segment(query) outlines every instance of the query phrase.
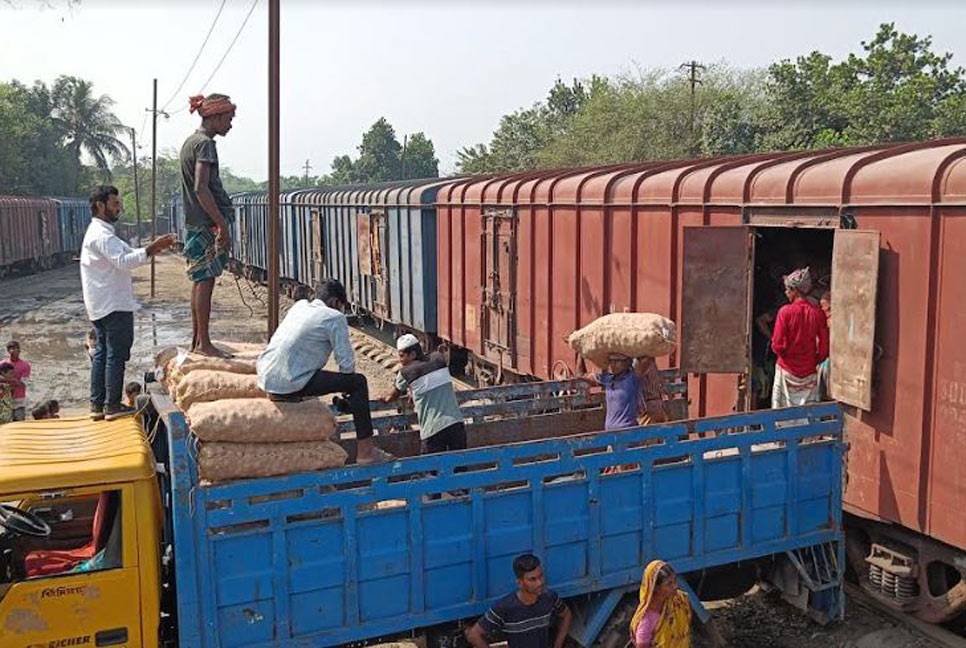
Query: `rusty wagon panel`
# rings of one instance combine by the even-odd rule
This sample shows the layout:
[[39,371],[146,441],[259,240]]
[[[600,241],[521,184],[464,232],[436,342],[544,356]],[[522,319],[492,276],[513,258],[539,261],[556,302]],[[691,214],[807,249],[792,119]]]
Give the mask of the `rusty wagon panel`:
[[55,256],[62,251],[56,203],[52,199],[14,196],[0,196],[0,268],[28,265],[37,268],[52,267]]
[[[846,410],[850,444],[846,507],[857,514],[898,524],[966,549],[966,519],[959,512],[966,488],[966,352],[957,335],[966,325],[962,276],[966,270],[966,140],[898,145],[525,173],[455,182],[440,189],[438,203],[440,336],[508,372],[548,379],[573,373],[577,361],[563,337],[598,316],[625,309],[662,313],[681,324],[685,293],[696,288],[685,284],[685,229],[747,226],[762,243],[781,231],[828,237],[830,249],[853,229],[876,233],[880,240],[873,330],[868,330],[868,346],[847,355],[863,359],[871,349],[874,360],[868,372],[867,411],[855,406]],[[716,373],[690,376],[691,416],[720,415],[749,406],[747,367],[735,365],[731,372],[721,363]],[[509,273],[492,257],[500,251],[489,233],[494,216],[512,220],[510,247],[517,263]],[[495,340],[486,318],[503,318],[509,341]],[[840,332],[832,347],[861,343]],[[722,354],[734,365],[733,349],[722,343]],[[682,358],[671,355],[661,366],[675,366]],[[751,311],[743,296],[732,307]]]

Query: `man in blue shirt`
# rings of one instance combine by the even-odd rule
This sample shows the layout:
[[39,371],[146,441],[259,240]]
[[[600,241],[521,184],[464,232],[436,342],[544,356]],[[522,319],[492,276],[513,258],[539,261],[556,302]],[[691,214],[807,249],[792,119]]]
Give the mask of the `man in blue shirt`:
[[545,577],[539,558],[531,554],[524,554],[514,558],[513,567],[517,582],[517,590],[497,600],[477,622],[466,631],[466,638],[474,648],[490,648],[490,642],[498,635],[505,637],[509,648],[551,648],[550,637],[551,626],[556,621],[556,631],[553,642],[553,648],[562,648],[566,640],[571,622],[571,612],[562,599],[553,591],[545,587]]
[[[357,464],[373,464],[392,458],[389,454],[374,446],[372,439],[373,431],[369,406],[368,386],[365,376],[355,372],[355,359],[349,336],[347,320],[343,313],[347,300],[345,289],[339,281],[328,278],[319,287],[317,300],[299,300],[292,306],[257,361],[258,386],[275,401],[293,401],[308,397],[339,393],[347,394],[348,408],[352,414],[358,443]],[[333,352],[339,367],[339,372],[326,371],[324,368]]]

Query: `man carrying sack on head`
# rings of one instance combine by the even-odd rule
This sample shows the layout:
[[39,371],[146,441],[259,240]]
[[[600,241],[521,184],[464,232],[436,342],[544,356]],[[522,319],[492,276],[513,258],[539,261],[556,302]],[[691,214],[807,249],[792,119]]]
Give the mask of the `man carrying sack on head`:
[[220,180],[219,161],[214,136],[219,135],[223,137],[230,131],[236,107],[227,95],[211,94],[206,97],[199,95],[190,98],[190,111],[198,113],[202,117],[201,127],[186,139],[180,153],[183,202],[187,232],[184,247],[188,277],[193,282],[191,298],[192,324],[192,352],[213,357],[227,357],[231,355],[212,345],[209,329],[212,294],[215,280],[227,266],[230,241],[229,223],[234,219],[232,203]]

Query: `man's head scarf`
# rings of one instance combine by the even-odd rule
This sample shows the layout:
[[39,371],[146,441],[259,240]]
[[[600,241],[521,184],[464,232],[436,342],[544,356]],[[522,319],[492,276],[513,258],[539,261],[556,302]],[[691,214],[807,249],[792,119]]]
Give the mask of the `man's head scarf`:
[[812,280],[809,267],[798,269],[784,277],[784,283],[786,288],[794,290],[804,294],[810,292],[812,287]]
[[224,113],[229,113],[234,114],[236,110],[236,105],[232,102],[228,96],[219,94],[212,94],[207,97],[200,95],[196,95],[189,98],[189,111],[193,113],[197,111],[202,118],[213,116]]

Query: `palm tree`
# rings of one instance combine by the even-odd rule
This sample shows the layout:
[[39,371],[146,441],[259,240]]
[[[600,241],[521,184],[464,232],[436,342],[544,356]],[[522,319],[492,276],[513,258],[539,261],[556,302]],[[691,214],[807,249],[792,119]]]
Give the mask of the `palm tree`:
[[111,110],[115,102],[109,95],[95,96],[91,82],[71,76],[60,76],[54,84],[52,94],[54,106],[53,119],[66,141],[66,147],[73,155],[79,168],[81,152],[86,152],[94,161],[99,170],[110,180],[111,175],[108,157],[116,161],[130,157],[130,152],[118,136],[127,131]]

